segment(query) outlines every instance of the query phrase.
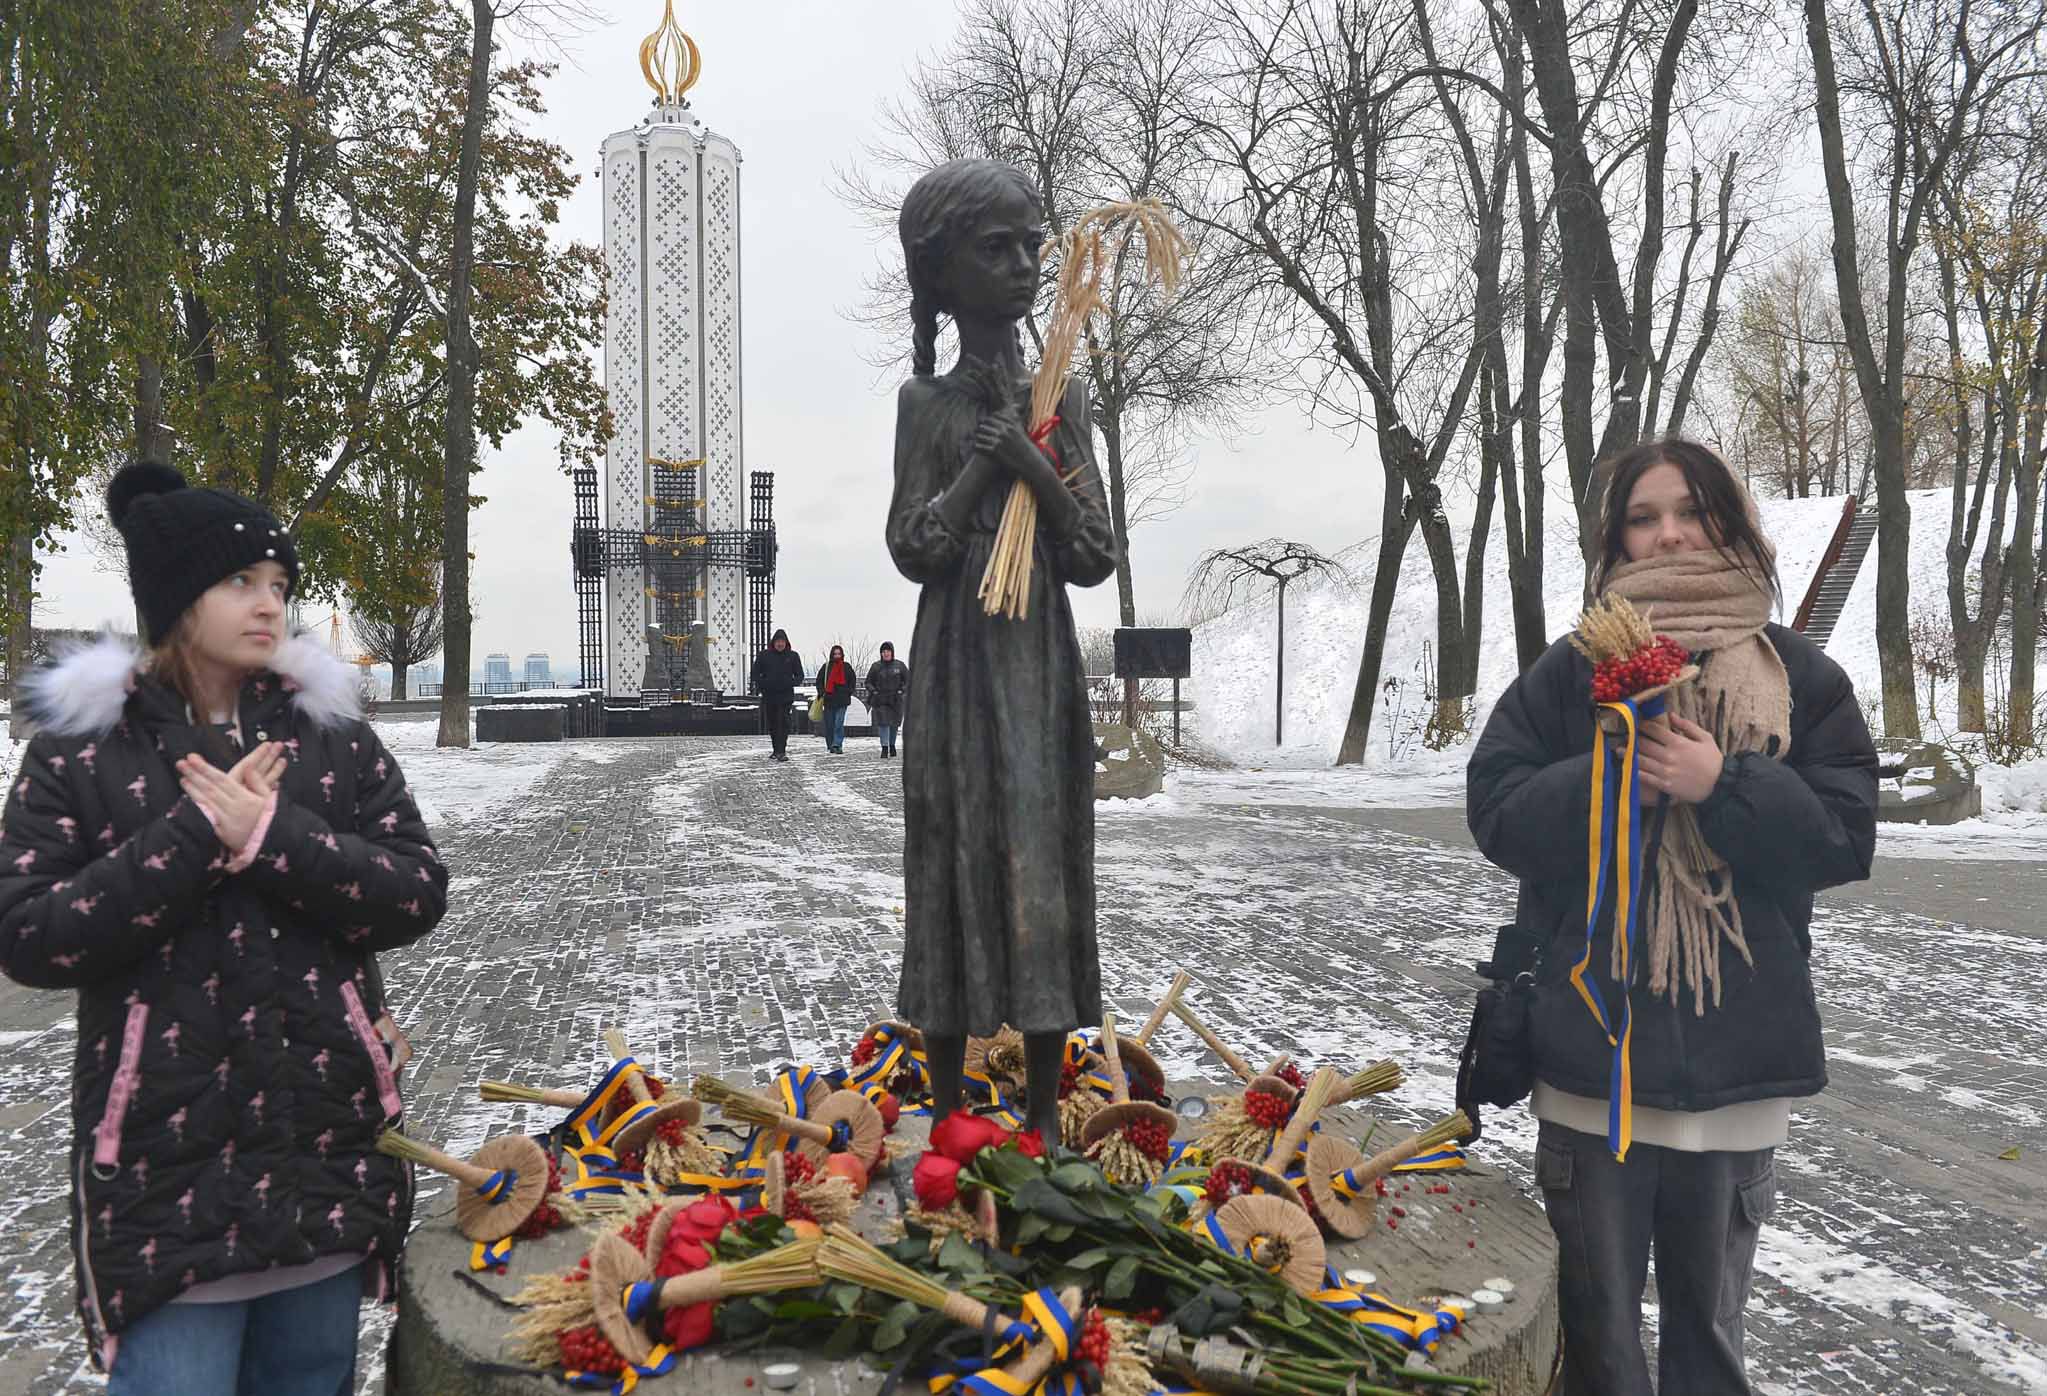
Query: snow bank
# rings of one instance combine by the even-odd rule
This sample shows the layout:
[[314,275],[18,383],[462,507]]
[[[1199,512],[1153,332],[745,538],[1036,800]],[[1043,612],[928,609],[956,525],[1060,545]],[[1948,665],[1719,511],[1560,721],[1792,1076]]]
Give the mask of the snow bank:
[[[1362,647],[1377,543],[1369,540],[1343,553],[1350,587],[1308,578],[1288,590],[1286,625],[1286,713],[1284,746],[1273,745],[1275,606],[1269,589],[1195,631],[1191,685],[1200,739],[1244,764],[1304,767],[1327,765],[1335,756],[1350,709]],[[1424,713],[1423,688],[1434,662],[1436,602],[1427,556],[1418,536],[1407,549],[1380,677],[1368,762],[1379,766],[1426,757],[1414,735]],[[1841,515],[1842,498],[1763,502],[1763,524],[1778,548],[1787,622],[1803,597]],[[1480,717],[1517,673],[1503,534],[1496,518],[1486,555],[1479,690]],[[1580,609],[1584,571],[1569,505],[1550,500],[1546,515],[1545,612],[1552,639],[1568,631]],[[1469,522],[1452,523],[1461,558],[1469,541]]]

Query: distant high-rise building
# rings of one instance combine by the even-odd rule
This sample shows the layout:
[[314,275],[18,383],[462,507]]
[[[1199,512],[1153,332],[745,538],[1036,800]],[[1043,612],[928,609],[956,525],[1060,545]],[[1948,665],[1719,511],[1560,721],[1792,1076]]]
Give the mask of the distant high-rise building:
[[501,652],[495,652],[488,655],[485,660],[483,680],[486,684],[502,684],[509,685],[514,682],[509,655]]
[[531,652],[524,659],[524,680],[527,686],[549,687],[553,681],[549,655],[544,652]]

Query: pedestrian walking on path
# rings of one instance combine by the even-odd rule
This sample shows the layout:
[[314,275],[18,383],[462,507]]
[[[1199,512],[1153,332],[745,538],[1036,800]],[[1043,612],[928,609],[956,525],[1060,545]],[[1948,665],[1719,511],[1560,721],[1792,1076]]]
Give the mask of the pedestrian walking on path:
[[777,629],[772,636],[769,646],[756,657],[751,673],[753,688],[759,695],[765,725],[771,739],[771,759],[778,761],[787,761],[786,749],[791,725],[791,709],[797,685],[802,681],[804,671],[800,656],[793,650],[785,630]]
[[828,752],[843,754],[848,708],[854,696],[856,677],[852,666],[848,664],[842,646],[833,645],[827,662],[819,669],[816,688],[822,707],[823,734]]
[[36,730],[6,804],[0,859],[0,969],[25,986],[77,991],[70,1219],[80,1313],[96,1364],[110,1371],[111,1396],[209,1396],[352,1391],[361,1299],[390,1296],[413,1202],[406,1165],[375,1152],[376,1137],[404,1111],[389,1050],[373,1026],[384,1010],[371,956],[423,937],[443,914],[447,876],[395,761],[360,714],[356,674],[309,636],[286,637],[285,613],[299,574],[293,540],[264,507],[226,492],[189,488],[170,466],[138,462],[115,475],[108,510],[123,539],[147,653],[109,635],[27,678],[23,701]]
[[866,678],[866,701],[883,757],[895,757],[897,734],[902,723],[904,704],[910,680],[908,665],[896,658],[893,642],[884,642],[880,648],[880,658],[871,666]]
[[[957,1098],[966,1034],[993,1035],[1006,1023],[1025,1034],[1030,1125],[1056,1141],[1058,1081],[1067,1032],[1101,1021],[1096,925],[1093,731],[1067,586],[1095,586],[1112,576],[1118,555],[1095,463],[1083,377],[1072,378],[1041,448],[1022,424],[1030,392],[1016,327],[1038,291],[1044,215],[1032,182],[1012,166],[986,159],[945,163],[917,181],[898,219],[912,295],[913,377],[899,389],[894,491],[885,534],[898,571],[922,588],[912,649],[919,657],[909,691],[920,727],[904,764],[906,921],[898,1013],[925,1033],[936,1111],[945,1114]],[[1017,480],[1031,488],[1038,508],[1027,612],[1019,618],[986,614],[979,592],[1007,500]],[[960,361],[945,375],[934,371],[940,314],[952,316],[960,344]]]
[[[1559,640],[1501,696],[1467,767],[1467,815],[1484,855],[1520,879],[1519,925],[1546,945],[1536,971],[1530,1038],[1538,1135],[1537,1178],[1559,1246],[1566,1396],[1748,1396],[1742,1326],[1758,1235],[1775,1202],[1774,1148],[1786,1141],[1792,1099],[1821,1092],[1827,1081],[1821,1026],[1808,967],[1814,893],[1869,877],[1874,841],[1876,755],[1850,680],[1814,643],[1769,619],[1777,588],[1773,553],[1746,490],[1710,449],[1676,440],[1633,446],[1611,462],[1594,588],[1623,597],[1690,652],[1701,676],[1673,692],[1670,717],[1643,723],[1637,792],[1649,843],[1627,984],[1617,982],[1612,896],[1588,938],[1586,909],[1595,726],[1589,661]],[[1653,1249],[1659,1294],[1659,1378],[1652,1386],[1640,1333],[1640,1302]],[[1631,1028],[1617,1044],[1600,1024],[1594,1004],[1625,1007]],[[1616,1159],[1609,1107],[1632,1110],[1632,1146]]]

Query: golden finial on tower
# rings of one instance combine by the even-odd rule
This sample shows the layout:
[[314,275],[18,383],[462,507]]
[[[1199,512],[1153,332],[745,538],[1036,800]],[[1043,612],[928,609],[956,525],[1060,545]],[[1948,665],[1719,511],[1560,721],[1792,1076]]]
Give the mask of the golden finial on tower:
[[676,106],[682,103],[685,95],[697,82],[701,72],[701,56],[697,44],[679,27],[673,12],[673,0],[666,0],[664,17],[660,26],[643,40],[639,50],[643,74],[661,106]]

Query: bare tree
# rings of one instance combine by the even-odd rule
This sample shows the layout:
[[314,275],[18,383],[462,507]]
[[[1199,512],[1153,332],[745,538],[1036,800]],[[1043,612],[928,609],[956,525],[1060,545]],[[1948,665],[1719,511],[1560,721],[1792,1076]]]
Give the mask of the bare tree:
[[1476,290],[1496,239],[1510,164],[1495,157],[1475,194],[1431,156],[1446,137],[1420,12],[1389,0],[1313,4],[1295,0],[1213,7],[1219,34],[1209,82],[1189,116],[1202,131],[1230,196],[1206,222],[1262,261],[1277,295],[1273,336],[1298,348],[1311,368],[1304,389],[1321,417],[1372,433],[1384,482],[1376,568],[1359,671],[1338,763],[1363,760],[1402,558],[1417,528],[1427,549],[1436,590],[1438,646],[1444,658],[1444,714],[1462,714],[1474,669],[1454,540],[1443,496],[1443,477],[1470,401],[1487,338]]
[[1341,564],[1308,545],[1273,537],[1240,547],[1211,550],[1200,557],[1191,572],[1182,607],[1190,614],[1220,615],[1233,607],[1241,590],[1271,582],[1276,596],[1277,631],[1275,645],[1275,746],[1283,745],[1285,610],[1286,591],[1291,582],[1305,575],[1318,575],[1348,588],[1350,575]]
[[365,657],[391,666],[392,673],[391,700],[400,702],[407,698],[407,670],[441,652],[444,626],[443,609],[438,594],[421,605],[394,603],[374,613],[358,609],[351,614],[351,629]]
[[[1816,109],[1833,235],[1833,256],[1844,334],[1871,424],[1878,506],[1876,623],[1885,731],[1892,737],[1918,738],[1920,729],[1910,638],[1910,507],[1907,498],[1907,355],[1910,311],[1909,280],[1949,167],[1981,134],[1990,116],[2016,84],[2039,80],[2037,47],[2047,8],[2038,3],[1976,6],[1969,0],[1862,0],[1859,16],[1838,24],[1845,65],[1836,64],[1836,27],[1823,0],[1804,0],[1804,16],[1816,90]],[[1864,181],[1882,190],[1877,208],[1884,224],[1881,332],[1872,327],[1864,298],[1855,181],[1844,122],[1844,95],[1857,139],[1874,153]]]
[[[1153,197],[1176,207],[1199,197],[1200,152],[1179,113],[1204,36],[1194,11],[1166,0],[972,0],[946,53],[914,72],[908,99],[884,112],[889,136],[838,181],[840,195],[882,235],[892,234],[904,187],[932,165],[954,157],[1009,160],[1032,176],[1054,235],[1089,208],[1111,200]],[[1105,287],[1106,304],[1089,329],[1079,370],[1087,384],[1119,556],[1117,580],[1120,620],[1133,625],[1138,611],[1128,542],[1133,528],[1168,516],[1183,504],[1192,471],[1189,439],[1196,430],[1229,435],[1244,409],[1261,397],[1274,369],[1244,311],[1245,281],[1241,260],[1194,228],[1195,256],[1176,296],[1167,301],[1116,266]],[[890,256],[890,271],[874,282],[862,317],[887,335],[878,363],[897,367],[908,353],[902,312],[908,289]],[[1039,311],[1050,305],[1049,277]]]

